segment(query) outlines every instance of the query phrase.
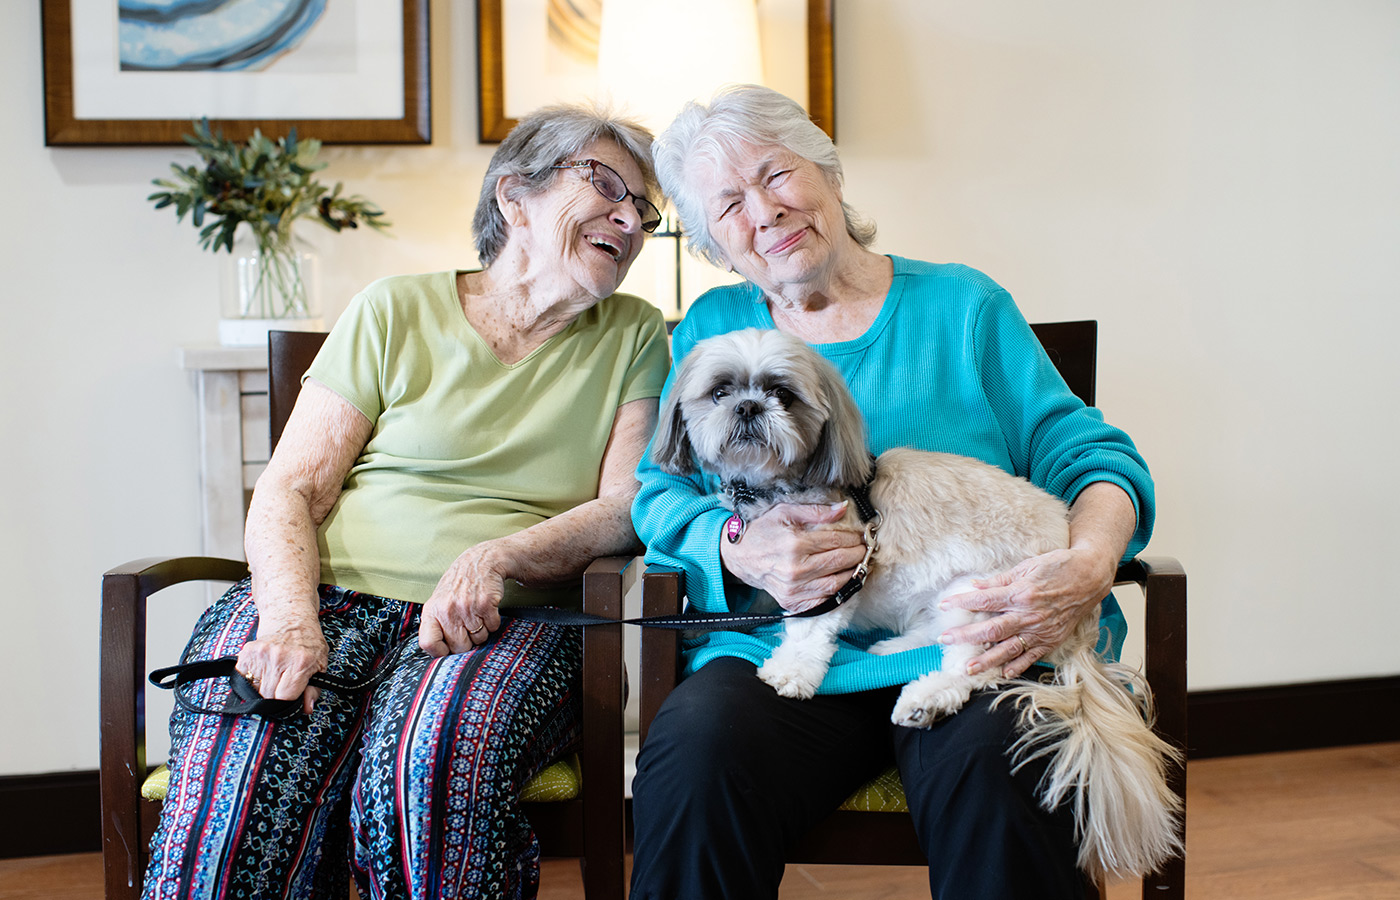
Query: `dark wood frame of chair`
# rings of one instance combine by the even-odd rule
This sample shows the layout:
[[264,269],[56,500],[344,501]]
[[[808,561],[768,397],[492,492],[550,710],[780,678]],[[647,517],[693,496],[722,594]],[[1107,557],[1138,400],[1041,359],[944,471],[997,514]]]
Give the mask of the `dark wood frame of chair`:
[[[1119,567],[1115,584],[1137,584],[1144,594],[1145,673],[1154,693],[1156,708],[1155,732],[1182,750],[1187,746],[1186,671],[1186,575],[1177,560],[1165,557],[1139,557]],[[838,810],[813,827],[788,858],[788,862],[863,865],[927,865],[926,859],[914,833],[912,818],[906,813]],[[1034,330],[1071,390],[1088,404],[1094,405],[1096,388],[1097,323],[1093,320],[1032,325]],[[643,746],[653,717],[679,678],[680,657],[678,635],[658,629],[644,629],[641,642],[640,737]],[[683,572],[651,565],[643,576],[643,616],[671,615],[680,611],[683,592]],[[1185,862],[1183,855],[1168,862],[1161,871],[1143,879],[1142,897],[1179,900],[1184,897]],[[1184,766],[1172,768],[1171,787],[1185,803],[1186,775]]]
[[[139,790],[148,773],[145,749],[146,621],[149,597],[170,586],[191,581],[237,582],[249,573],[246,562],[205,557],[143,558],[109,570],[103,575],[100,674],[100,774],[105,895],[108,900],[134,900],[140,895],[150,839],[158,820],[160,804],[142,799]],[[620,900],[624,895],[625,814],[623,757],[624,687],[621,624],[587,628],[584,636],[582,688],[584,738],[578,750],[584,775],[579,796],[573,800],[526,804],[527,813],[546,857],[579,857],[588,900]],[[301,378],[326,335],[318,333],[274,332],[269,343],[269,396],[272,445],[277,444],[300,388]],[[583,576],[584,611],[612,619],[622,619],[622,598],[635,582],[639,567],[631,557],[597,559]]]

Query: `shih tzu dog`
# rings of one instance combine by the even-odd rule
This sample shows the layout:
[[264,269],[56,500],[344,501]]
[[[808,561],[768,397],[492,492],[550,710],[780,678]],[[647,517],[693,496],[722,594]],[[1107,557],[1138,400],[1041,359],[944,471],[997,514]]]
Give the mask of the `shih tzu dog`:
[[[940,599],[972,589],[973,580],[1008,570],[1028,558],[1069,546],[1066,504],[1026,481],[978,460],[942,453],[893,448],[874,461],[867,450],[863,418],[837,369],[794,335],[751,329],[704,339],[684,358],[663,412],[652,456],[669,474],[692,475],[697,464],[719,477],[739,528],[778,503],[833,503],[868,484],[868,499],[878,513],[877,545],[862,592],[831,611],[814,617],[786,619],[782,641],[758,676],[784,696],[809,699],[823,680],[841,632],[883,630],[895,635],[870,646],[869,653],[886,654],[933,644],[950,628],[987,618],[991,614],[939,608]],[[1003,686],[1002,702],[1018,703],[1024,732],[1013,751],[1016,764],[1047,755],[1053,760],[1039,790],[1046,809],[1073,802],[1082,869],[1093,876],[1132,877],[1153,871],[1181,849],[1176,825],[1180,803],[1167,784],[1167,767],[1181,758],[1178,752],[1151,732],[1149,687],[1137,672],[1096,655],[1097,608],[1081,620],[1071,637],[1046,659],[1055,666],[1054,679],[1002,682],[997,671],[968,675],[965,667],[986,645],[945,646],[942,667],[905,685],[892,712],[893,723],[928,728],[937,718],[958,712],[976,689]],[[853,502],[839,527],[860,528]]]

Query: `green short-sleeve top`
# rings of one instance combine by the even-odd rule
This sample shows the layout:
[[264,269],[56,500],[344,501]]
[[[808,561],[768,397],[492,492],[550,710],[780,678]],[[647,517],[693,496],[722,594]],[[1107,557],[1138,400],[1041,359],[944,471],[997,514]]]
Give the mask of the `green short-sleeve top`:
[[[479,542],[511,534],[597,497],[601,465],[617,408],[630,401],[659,397],[669,364],[665,327],[659,310],[639,298],[621,293],[605,298],[517,364],[503,365],[466,319],[458,299],[455,271],[378,280],[356,296],[306,374],[345,399],[374,423],[369,440],[346,477],[340,496],[318,531],[322,582],[411,602],[426,602],[444,571],[462,551]],[[506,604],[540,602],[540,596],[508,582]]]

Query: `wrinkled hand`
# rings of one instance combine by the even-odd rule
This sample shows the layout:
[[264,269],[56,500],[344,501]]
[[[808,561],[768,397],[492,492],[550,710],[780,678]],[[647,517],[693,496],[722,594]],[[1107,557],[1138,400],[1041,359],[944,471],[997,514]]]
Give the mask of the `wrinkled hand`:
[[942,638],[943,643],[990,643],[989,649],[968,663],[969,674],[999,668],[1005,678],[1015,678],[1069,639],[1077,623],[1111,591],[1117,562],[1087,550],[1059,550],[1026,560],[1009,571],[975,582],[976,590],[945,598],[942,607],[995,613],[990,619],[948,630]]
[[829,527],[843,519],[848,508],[845,502],[832,505],[779,504],[747,524],[741,539],[736,544],[720,537],[721,558],[726,569],[741,581],[765,591],[782,607],[791,612],[800,612],[817,605],[832,595],[851,578],[865,553],[861,529],[851,527]]
[[264,698],[284,700],[302,699],[304,712],[309,715],[319,695],[319,689],[307,684],[312,675],[326,670],[328,659],[328,646],[318,624],[294,626],[281,626],[268,622],[260,622],[257,638],[243,646],[235,667]]
[[499,629],[501,621],[498,610],[504,591],[504,578],[485,545],[477,545],[462,554],[442,577],[423,610],[419,633],[419,646],[431,656],[438,657],[464,652],[487,641],[490,633]]

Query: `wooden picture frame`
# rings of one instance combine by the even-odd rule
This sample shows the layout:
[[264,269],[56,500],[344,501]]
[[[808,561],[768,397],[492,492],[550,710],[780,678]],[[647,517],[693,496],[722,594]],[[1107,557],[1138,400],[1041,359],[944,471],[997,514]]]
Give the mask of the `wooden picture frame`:
[[[81,116],[74,111],[81,108],[80,79],[75,76],[75,25],[113,29],[114,25],[75,21],[77,16],[90,15],[91,4],[77,0],[42,0],[45,107],[45,144],[51,146],[150,145],[181,145],[193,118],[207,114],[212,126],[231,139],[244,140],[257,128],[268,136],[281,136],[295,126],[300,134],[330,144],[425,144],[431,141],[429,45],[429,0],[402,0],[402,115],[397,117],[336,117],[220,116],[217,109],[166,118],[147,117]],[[153,83],[159,85],[163,73],[142,72],[144,91]],[[397,69],[397,56],[380,54],[383,64]],[[332,73],[324,79],[334,88],[336,75]],[[380,7],[374,14],[394,16]]]
[[[506,115],[505,60],[502,0],[477,0],[479,140],[482,144],[502,141],[518,120]],[[805,105],[815,123],[835,140],[834,53],[834,0],[806,0],[807,87],[808,95]],[[664,48],[660,48],[657,56],[664,56]]]

